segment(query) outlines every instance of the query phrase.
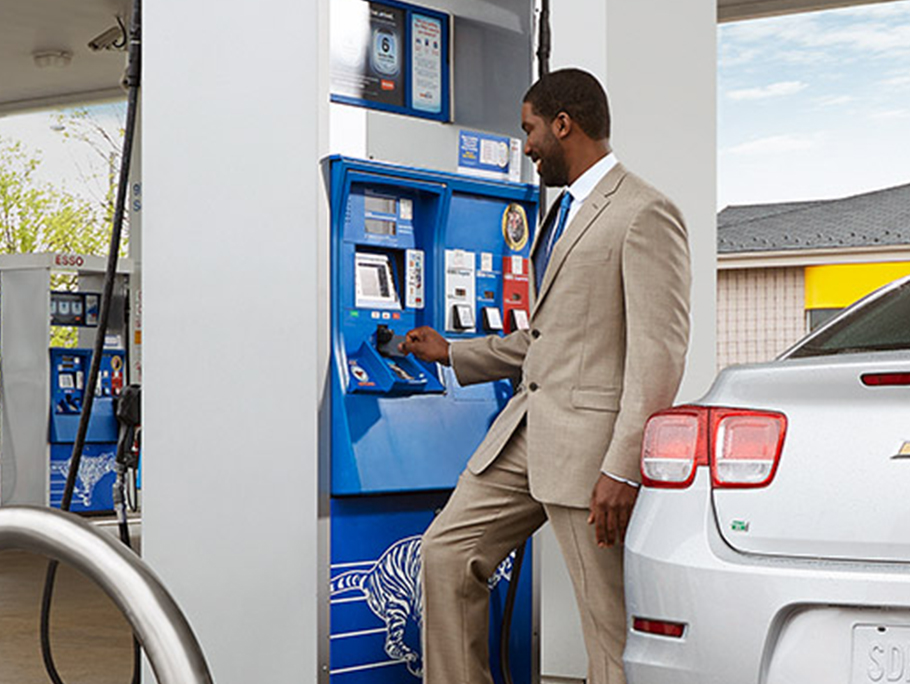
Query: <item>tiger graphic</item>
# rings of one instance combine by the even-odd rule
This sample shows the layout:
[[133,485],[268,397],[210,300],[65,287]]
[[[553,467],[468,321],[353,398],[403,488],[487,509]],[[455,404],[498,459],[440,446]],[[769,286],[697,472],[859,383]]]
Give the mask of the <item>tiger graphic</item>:
[[[405,642],[405,633],[409,622],[414,624],[419,631],[422,627],[422,591],[420,579],[420,557],[421,536],[417,535],[399,540],[386,549],[373,566],[366,570],[354,570],[342,573],[331,580],[330,589],[331,597],[356,590],[364,596],[371,611],[384,622],[386,629],[384,649],[390,659],[404,662],[409,672],[416,677],[422,677],[423,667],[421,654]],[[514,550],[500,565],[488,582],[491,592],[501,580],[510,581]]]

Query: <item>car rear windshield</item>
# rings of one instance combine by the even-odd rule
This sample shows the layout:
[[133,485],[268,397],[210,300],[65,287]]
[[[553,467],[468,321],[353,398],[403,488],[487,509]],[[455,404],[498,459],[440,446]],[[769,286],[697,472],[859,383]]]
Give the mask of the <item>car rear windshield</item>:
[[858,307],[854,311],[810,339],[789,354],[790,358],[889,350],[910,349],[910,279],[900,286]]

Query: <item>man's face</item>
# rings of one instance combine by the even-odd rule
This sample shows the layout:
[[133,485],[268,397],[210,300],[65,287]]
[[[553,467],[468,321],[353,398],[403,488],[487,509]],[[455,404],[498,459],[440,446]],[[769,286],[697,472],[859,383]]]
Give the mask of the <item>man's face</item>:
[[522,105],[522,128],[527,135],[523,153],[536,163],[538,173],[542,182],[547,186],[563,186],[568,184],[568,169],[563,148],[552,129],[557,120],[549,123],[535,113],[531,104],[526,102]]

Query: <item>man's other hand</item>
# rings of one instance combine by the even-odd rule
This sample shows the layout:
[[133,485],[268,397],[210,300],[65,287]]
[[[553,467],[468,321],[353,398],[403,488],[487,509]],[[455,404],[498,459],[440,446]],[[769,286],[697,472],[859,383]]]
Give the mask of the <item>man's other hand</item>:
[[623,543],[630,518],[638,493],[638,488],[601,474],[592,493],[588,523],[594,525],[597,545],[601,548]]
[[423,326],[408,332],[405,336],[405,341],[399,344],[399,350],[405,354],[412,353],[422,361],[442,363],[444,365],[449,365],[449,342],[431,327]]

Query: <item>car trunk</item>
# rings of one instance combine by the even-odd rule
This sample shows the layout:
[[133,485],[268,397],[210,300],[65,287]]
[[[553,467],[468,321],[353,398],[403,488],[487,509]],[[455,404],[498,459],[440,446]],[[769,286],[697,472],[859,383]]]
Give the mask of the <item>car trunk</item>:
[[910,385],[866,386],[861,379],[864,374],[910,373],[910,355],[906,352],[855,354],[785,361],[731,369],[722,374],[701,404],[780,411],[787,416],[787,430],[777,472],[769,486],[752,489],[713,489],[716,523],[724,539],[738,551],[770,555],[891,561],[910,561]]

